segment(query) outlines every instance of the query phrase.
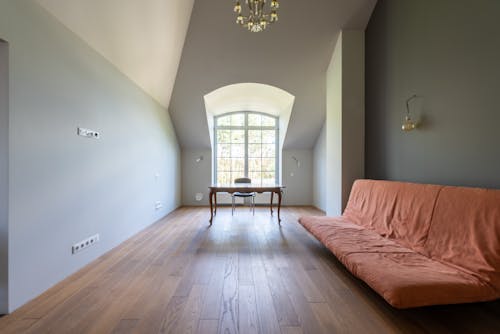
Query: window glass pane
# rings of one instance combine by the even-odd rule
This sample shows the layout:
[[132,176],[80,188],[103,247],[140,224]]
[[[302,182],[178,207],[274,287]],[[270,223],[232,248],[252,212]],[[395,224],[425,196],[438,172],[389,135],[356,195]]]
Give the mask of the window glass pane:
[[260,130],[249,130],[248,133],[248,139],[249,143],[261,143],[261,135],[262,131]]
[[244,174],[245,163],[245,159],[243,158],[234,158],[230,160],[232,160],[232,164],[231,171],[234,172],[243,172]]
[[243,144],[232,144],[231,147],[231,156],[234,158],[239,157],[244,158],[245,156],[245,145]]
[[[276,160],[278,155],[276,151],[276,146],[277,124],[276,118],[252,112],[240,112],[216,118],[216,126],[225,127],[224,129],[216,128],[215,134],[217,155],[216,160],[216,168],[217,172],[216,179],[217,183],[233,183],[235,178],[247,176],[251,178],[253,182],[260,184],[274,184],[276,181]],[[259,127],[267,127],[268,129],[263,130]],[[251,131],[248,127],[254,127]]]
[[274,117],[270,117],[262,115],[262,126],[276,126],[276,119]]
[[227,172],[231,171],[231,159],[225,158],[218,158],[217,161],[217,170],[221,172]]
[[235,178],[240,178],[245,177],[243,170],[242,172],[232,172],[231,175],[231,181],[229,182],[234,183]]
[[262,168],[261,167],[261,158],[249,158],[249,172],[259,171],[260,172]]
[[259,170],[258,172],[249,172],[249,177],[252,181],[252,183],[259,184],[261,183],[262,174]]
[[275,143],[276,135],[276,131],[274,130],[263,130],[262,133],[262,143],[274,144]]
[[262,171],[273,172],[275,171],[275,159],[273,158],[263,158],[262,161]]
[[217,143],[230,143],[230,138],[231,140],[230,134],[231,136],[231,130],[217,130]]
[[231,126],[244,126],[245,124],[245,114],[241,113],[237,113],[239,114],[232,114],[231,117]]
[[262,175],[262,183],[265,184],[275,184],[275,173],[273,172],[263,172]]
[[261,144],[249,144],[248,147],[248,154],[249,158],[254,157],[261,157]]
[[275,144],[263,144],[262,147],[262,157],[275,157]]
[[231,183],[231,173],[229,172],[218,172],[217,175],[217,183],[222,183],[224,184]]
[[230,116],[222,116],[217,118],[217,126],[229,126],[231,121],[231,120]]
[[230,145],[231,144],[218,144],[217,147],[217,156],[220,157],[230,157],[231,152]]
[[245,141],[245,130],[231,130],[231,143],[244,143]]
[[248,113],[248,125],[251,126],[261,126],[261,115],[259,114],[254,114],[250,113],[249,115]]

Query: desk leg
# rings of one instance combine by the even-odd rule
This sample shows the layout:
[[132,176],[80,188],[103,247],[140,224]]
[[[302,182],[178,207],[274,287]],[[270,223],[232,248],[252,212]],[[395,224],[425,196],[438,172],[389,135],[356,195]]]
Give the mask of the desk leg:
[[213,200],[212,198],[214,194],[215,193],[211,190],[209,194],[210,210],[210,221],[209,219],[210,225],[212,225],[213,217]]
[[218,214],[217,213],[217,192],[214,192],[214,215]]
[[280,189],[277,193],[278,195],[278,219],[279,223],[281,222],[280,213],[282,198],[282,193]]
[[270,211],[272,217],[273,214],[273,202],[274,192],[271,192],[270,195]]

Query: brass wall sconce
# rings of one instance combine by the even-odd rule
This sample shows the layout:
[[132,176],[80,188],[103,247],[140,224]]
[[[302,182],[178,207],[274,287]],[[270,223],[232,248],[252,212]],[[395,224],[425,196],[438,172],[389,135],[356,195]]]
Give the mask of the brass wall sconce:
[[409,105],[410,101],[411,101],[419,96],[416,95],[412,95],[411,97],[406,100],[406,114],[405,119],[402,125],[402,130],[406,132],[407,132],[411,131],[417,128],[417,123],[413,120],[411,119]]

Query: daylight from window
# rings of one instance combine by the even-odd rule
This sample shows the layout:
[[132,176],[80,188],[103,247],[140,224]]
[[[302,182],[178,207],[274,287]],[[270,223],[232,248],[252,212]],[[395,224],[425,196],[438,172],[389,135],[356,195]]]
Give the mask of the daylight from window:
[[236,178],[243,177],[249,177],[253,183],[262,184],[273,184],[277,182],[277,176],[278,148],[277,150],[278,133],[277,118],[266,114],[251,112],[236,112],[215,117],[215,129],[214,133],[216,146],[215,149],[215,176],[217,183],[232,183]]

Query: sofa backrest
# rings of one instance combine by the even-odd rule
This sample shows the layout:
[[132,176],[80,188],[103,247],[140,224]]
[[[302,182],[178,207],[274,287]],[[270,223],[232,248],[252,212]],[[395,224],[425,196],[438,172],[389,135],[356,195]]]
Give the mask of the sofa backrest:
[[401,244],[418,252],[423,252],[437,196],[442,186],[389,181],[357,180],[353,185],[348,203],[343,215],[351,222],[374,230],[382,236],[397,240]]
[[435,259],[456,265],[479,275],[500,291],[500,190],[491,190],[475,188],[453,187],[443,187],[438,197],[425,247],[427,255]]

